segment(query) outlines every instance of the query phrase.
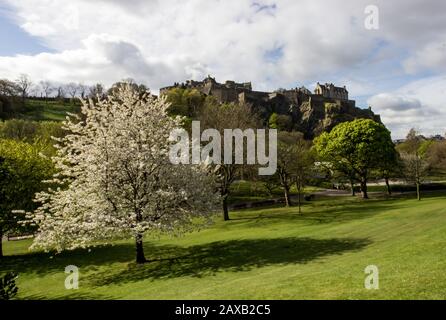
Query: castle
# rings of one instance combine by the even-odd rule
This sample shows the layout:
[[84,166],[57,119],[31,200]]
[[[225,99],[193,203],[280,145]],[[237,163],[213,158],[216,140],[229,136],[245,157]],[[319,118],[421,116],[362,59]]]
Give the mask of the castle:
[[305,87],[298,87],[291,89],[281,89],[273,92],[253,91],[251,82],[239,83],[232,81],[227,81],[223,83],[219,83],[213,78],[209,76],[202,81],[188,80],[184,83],[176,83],[172,86],[159,89],[161,96],[173,88],[194,89],[207,96],[213,96],[219,103],[245,103],[251,105],[263,119],[268,119],[272,113],[289,116],[293,125],[293,130],[304,132],[307,137],[311,138],[319,134],[323,131],[329,130],[338,123],[359,118],[369,118],[381,122],[380,117],[376,115],[370,109],[362,109],[355,106],[356,102],[349,99],[346,87],[338,87],[331,83],[322,84],[318,82],[313,93]]

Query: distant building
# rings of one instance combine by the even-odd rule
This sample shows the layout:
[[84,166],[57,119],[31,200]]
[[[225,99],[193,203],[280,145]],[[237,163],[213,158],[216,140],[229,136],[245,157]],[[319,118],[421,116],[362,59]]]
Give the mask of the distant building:
[[202,93],[202,94],[214,96],[218,101],[223,103],[234,102],[238,101],[238,97],[240,93],[247,91],[252,91],[252,87],[251,82],[241,83],[237,83],[234,81],[228,80],[223,84],[219,83],[212,77],[209,76],[202,81],[187,80],[185,83],[176,83],[172,86],[167,87],[159,89],[161,95],[174,88],[195,89]]
[[432,140],[438,141],[442,141],[445,140],[445,137],[439,134],[437,134],[432,136],[429,138]]
[[399,144],[403,143],[407,140],[403,138],[401,139],[395,139],[393,140],[394,144],[398,145]]
[[337,87],[332,83],[321,84],[318,82],[314,91],[315,95],[322,95],[323,97],[333,99],[348,100],[348,92],[345,86],[343,87]]

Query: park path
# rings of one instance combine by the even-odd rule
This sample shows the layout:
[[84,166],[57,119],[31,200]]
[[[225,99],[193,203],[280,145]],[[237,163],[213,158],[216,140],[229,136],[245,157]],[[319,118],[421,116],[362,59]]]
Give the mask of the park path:
[[[273,198],[269,199],[252,201],[236,203],[229,205],[229,209],[239,209],[259,207],[269,206],[274,204],[283,203],[285,198],[280,197],[278,198]],[[347,196],[351,195],[351,192],[345,190],[331,189],[322,190],[310,193],[311,195],[318,196]],[[290,200],[297,200],[297,195],[292,195]]]
[[[275,204],[284,203],[285,201],[283,197],[278,198],[273,198],[269,199],[236,203],[229,205],[229,209],[240,209],[260,207],[270,206]],[[334,197],[347,196],[351,196],[351,192],[347,190],[330,189],[326,189],[307,194],[305,195],[323,196]],[[415,194],[417,191],[408,191],[404,192],[392,192],[392,195],[411,194]],[[428,190],[422,191],[422,195],[423,194],[442,191],[446,191],[446,190]],[[383,194],[383,191],[374,191],[372,192],[368,192],[368,194]],[[292,195],[290,200],[297,200],[297,195]],[[357,192],[357,196],[361,195]]]

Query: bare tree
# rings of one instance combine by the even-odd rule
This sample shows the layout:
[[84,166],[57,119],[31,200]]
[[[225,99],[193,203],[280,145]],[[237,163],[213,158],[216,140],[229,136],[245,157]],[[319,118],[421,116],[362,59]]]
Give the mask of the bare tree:
[[445,170],[446,168],[446,140],[442,140],[444,141],[438,141],[434,142],[431,146],[430,145],[427,151],[427,159],[431,167],[438,170]]
[[79,88],[77,84],[73,82],[69,83],[65,86],[67,92],[71,97],[71,98],[73,102],[75,98],[77,93],[78,93]]
[[19,89],[15,82],[10,81],[6,79],[0,79],[0,95],[8,97],[14,97],[19,93]]
[[[201,113],[200,118],[202,129],[212,128],[218,130],[222,138],[223,139],[225,129],[239,129],[243,130],[251,128],[254,129],[260,127],[260,121],[258,116],[252,110],[251,106],[244,104],[224,104],[222,105],[210,99],[205,105],[204,109]],[[242,164],[226,164],[222,163],[213,167],[216,180],[216,184],[221,196],[222,202],[223,217],[225,221],[229,220],[228,199],[231,185],[234,181],[243,166]],[[223,140],[220,143],[224,144]]]
[[401,153],[401,158],[404,164],[404,172],[406,180],[411,183],[415,184],[416,188],[417,195],[417,199],[421,201],[421,194],[420,187],[424,179],[428,169],[428,164],[419,154]]
[[95,99],[93,98],[101,97],[105,94],[105,90],[104,86],[100,83],[98,83],[90,87],[89,88],[89,97]]
[[292,205],[290,195],[290,191],[293,181],[293,165],[295,160],[295,156],[293,150],[294,144],[297,139],[298,133],[290,132],[280,132],[278,136],[278,154],[277,173],[279,178],[280,184],[284,192],[285,204],[287,207]]
[[301,214],[301,209],[302,195],[305,187],[310,177],[314,167],[315,159],[314,153],[311,150],[311,141],[304,140],[303,133],[298,138],[294,145],[293,149],[293,153],[295,157],[292,169],[297,192],[298,194],[298,210]]
[[65,91],[63,87],[64,86],[58,86],[56,90],[57,90],[57,95],[55,96],[59,99],[63,99],[65,96]]
[[398,151],[400,152],[401,158],[403,162],[403,168],[405,177],[408,182],[415,184],[417,193],[417,199],[421,201],[421,196],[420,187],[428,171],[429,167],[428,163],[426,159],[426,152],[425,148],[421,148],[426,141],[416,130],[412,128],[409,132],[406,138],[406,141],[398,146]]
[[43,92],[45,96],[45,99],[48,99],[49,95],[54,91],[54,87],[52,85],[49,81],[40,81],[39,85]]
[[88,88],[85,84],[81,83],[78,84],[79,93],[82,99],[85,99],[86,95],[86,92]]
[[29,76],[25,74],[21,74],[19,77],[15,82],[22,98],[23,103],[24,102],[29,93],[30,90],[32,86],[32,82],[29,77]]

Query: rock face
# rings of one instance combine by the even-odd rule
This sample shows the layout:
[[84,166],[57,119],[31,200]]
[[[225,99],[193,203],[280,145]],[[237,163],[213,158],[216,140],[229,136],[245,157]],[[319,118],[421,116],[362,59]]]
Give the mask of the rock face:
[[214,78],[209,77],[201,81],[190,80],[184,83],[160,89],[161,95],[173,88],[195,89],[205,95],[210,95],[216,98],[221,103],[235,102],[248,104],[267,122],[273,113],[289,117],[293,126],[287,129],[303,132],[306,138],[311,139],[325,131],[329,131],[339,123],[353,120],[359,118],[369,118],[381,123],[380,115],[376,115],[369,109],[357,108],[354,100],[348,100],[348,90],[344,87],[337,87],[332,84],[317,84],[314,94],[304,87],[272,92],[253,91],[250,83],[236,83],[232,81],[227,81],[223,84],[216,82]]
[[297,120],[295,120],[296,126],[296,130],[303,132],[307,138],[312,138],[320,134],[324,131],[329,131],[338,124],[344,122],[360,118],[372,119],[381,123],[380,115],[376,115],[369,109],[362,109],[355,106],[355,101],[350,100],[346,101],[342,101],[325,99],[321,101],[313,98],[306,101],[302,102],[299,107]]

